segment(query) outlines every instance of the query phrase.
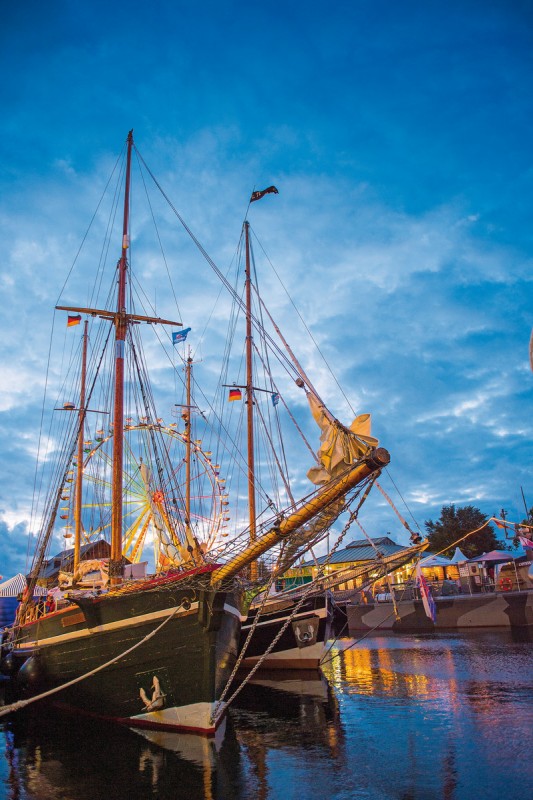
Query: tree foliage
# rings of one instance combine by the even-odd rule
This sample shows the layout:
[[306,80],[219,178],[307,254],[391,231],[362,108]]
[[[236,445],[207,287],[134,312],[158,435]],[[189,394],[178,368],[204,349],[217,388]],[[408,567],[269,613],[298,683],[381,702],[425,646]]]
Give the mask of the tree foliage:
[[528,510],[527,515],[527,517],[522,520],[522,524],[529,526],[533,525],[533,507],[532,507]]
[[[454,543],[466,534],[483,526],[487,521],[487,517],[477,508],[473,506],[467,506],[456,508],[454,504],[442,507],[441,516],[437,521],[427,520],[425,524],[431,551],[441,553],[447,557],[451,557],[455,551]],[[502,543],[498,541],[490,524],[478,532],[460,542],[458,546],[467,558],[472,558],[495,549],[502,548]]]

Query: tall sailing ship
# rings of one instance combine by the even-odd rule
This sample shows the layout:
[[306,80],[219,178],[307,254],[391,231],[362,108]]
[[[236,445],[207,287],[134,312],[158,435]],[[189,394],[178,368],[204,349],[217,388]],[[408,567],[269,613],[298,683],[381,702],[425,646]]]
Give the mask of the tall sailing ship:
[[[62,425],[61,438],[53,439],[57,449],[48,456],[49,484],[34,560],[14,626],[2,638],[2,671],[10,676],[8,711],[32,700],[49,698],[75,710],[135,726],[213,734],[224,713],[224,697],[242,647],[240,634],[252,594],[271,585],[280,571],[325,538],[332,524],[358,497],[363,498],[390,457],[357,421],[348,429],[329,413],[289,348],[295,385],[304,391],[322,434],[317,463],[309,473],[314,485],[300,501],[287,489],[284,509],[270,499],[270,515],[254,510],[258,482],[250,444],[246,464],[248,513],[242,536],[230,536],[225,527],[229,501],[219,467],[193,436],[194,399],[191,394],[191,355],[184,359],[187,392],[178,412],[183,429],[164,423],[156,408],[156,391],[149,378],[148,362],[160,368],[153,341],[146,356],[140,330],[178,328],[173,341],[186,341],[181,321],[135,311],[134,297],[146,302],[146,289],[132,273],[130,219],[133,154],[152,178],[129,133],[124,151],[121,249],[107,303],[56,306],[72,324],[83,322],[79,398],[55,409]],[[69,559],[59,560],[63,570],[51,580],[49,551],[62,521]],[[154,574],[148,576],[138,567],[143,547],[149,539],[154,544]],[[254,385],[250,366],[244,384],[249,416],[260,388]],[[109,557],[85,558],[88,543],[109,541]],[[252,342],[252,327],[264,328],[246,301],[247,341]],[[46,584],[52,595],[46,604],[34,604],[36,584]],[[95,325],[93,347],[89,354],[89,325]],[[191,237],[210,265],[215,265],[191,233]],[[249,272],[248,222],[244,227]],[[170,204],[187,233],[191,232]],[[192,488],[201,477],[204,488]]]

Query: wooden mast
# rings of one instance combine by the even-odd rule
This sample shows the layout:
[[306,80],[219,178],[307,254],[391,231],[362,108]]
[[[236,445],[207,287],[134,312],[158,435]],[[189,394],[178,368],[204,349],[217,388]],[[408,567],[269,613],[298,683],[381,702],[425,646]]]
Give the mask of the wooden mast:
[[[186,401],[182,408],[181,416],[184,422],[185,462],[185,494],[184,517],[186,548],[190,558],[196,563],[204,563],[203,555],[192,528],[191,517],[192,455],[192,368],[193,360],[190,347],[187,357],[184,361],[186,396]],[[184,555],[184,561],[188,560]]]
[[110,578],[112,584],[120,581],[120,566],[122,557],[123,485],[123,438],[124,416],[124,358],[125,342],[128,324],[126,308],[127,251],[129,244],[129,206],[131,163],[131,154],[134,134],[130,130],[127,140],[127,156],[124,201],[122,243],[122,251],[118,266],[118,279],[117,308],[115,320],[115,387],[113,417],[113,456],[112,489],[111,546]]
[[186,415],[185,423],[186,443],[186,486],[185,509],[186,538],[190,546],[192,542],[191,517],[191,437],[192,433],[191,418],[191,376],[192,360],[190,348],[189,349],[189,354],[187,358],[185,366],[186,376],[186,409],[184,416]]
[[85,404],[86,368],[88,333],[88,321],[84,320],[81,375],[80,397],[79,404],[79,426],[77,456],[77,467],[75,491],[75,505],[74,512],[75,530],[74,545],[73,568],[73,574],[76,574],[80,559],[81,532],[82,526],[82,489],[83,467],[83,444],[84,440],[86,411]]
[[[246,316],[246,392],[247,414],[247,445],[248,479],[249,517],[250,530],[249,535],[250,545],[254,544],[256,540],[256,518],[255,485],[254,443],[253,396],[252,324],[251,303],[251,278],[250,259],[249,222],[245,220],[244,225],[245,230],[246,262],[245,273],[246,277],[245,288]],[[250,580],[255,581],[258,577],[257,560],[250,563]]]
[[109,571],[110,583],[114,585],[120,581],[122,569],[123,481],[123,455],[124,407],[125,343],[128,325],[142,323],[182,326],[181,322],[151,316],[128,313],[126,306],[126,290],[128,266],[127,253],[129,246],[129,209],[131,173],[131,158],[133,146],[133,130],[127,136],[127,151],[125,181],[122,238],[122,251],[117,267],[118,272],[117,281],[118,286],[116,310],[101,309],[76,306],[56,306],[56,309],[81,313],[108,320],[115,325],[115,363],[113,417],[113,432],[111,514],[111,554]]

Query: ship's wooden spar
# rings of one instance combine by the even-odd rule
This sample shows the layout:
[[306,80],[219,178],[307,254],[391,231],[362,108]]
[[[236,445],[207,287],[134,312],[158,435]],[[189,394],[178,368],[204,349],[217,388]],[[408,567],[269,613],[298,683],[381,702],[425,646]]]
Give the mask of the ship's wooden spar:
[[249,564],[309,521],[327,506],[339,499],[373,473],[386,467],[390,461],[390,455],[385,448],[378,447],[371,451],[364,461],[353,468],[345,476],[326,485],[308,502],[269,531],[263,536],[252,543],[242,552],[223,566],[214,572],[211,580],[212,586],[217,586],[221,582],[232,577]]

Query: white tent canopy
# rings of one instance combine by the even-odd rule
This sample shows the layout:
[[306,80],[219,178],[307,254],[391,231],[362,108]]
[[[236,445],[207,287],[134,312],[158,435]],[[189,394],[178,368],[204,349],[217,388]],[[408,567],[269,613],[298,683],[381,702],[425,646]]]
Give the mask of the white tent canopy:
[[0,584],[0,597],[15,597],[22,592],[26,588],[27,584],[25,576],[21,573],[20,573]]
[[444,567],[449,566],[453,563],[450,560],[442,556],[434,555],[430,555],[425,559],[421,560],[420,565],[422,568],[437,567]]
[[[27,588],[27,582],[24,574],[20,573],[0,584],[0,597],[16,597]],[[33,592],[34,597],[37,596],[43,596],[47,595],[48,591],[45,587],[35,586]]]
[[450,563],[455,564],[459,563],[460,562],[466,561],[469,559],[462,552],[459,547],[456,547],[456,549],[451,559]]

